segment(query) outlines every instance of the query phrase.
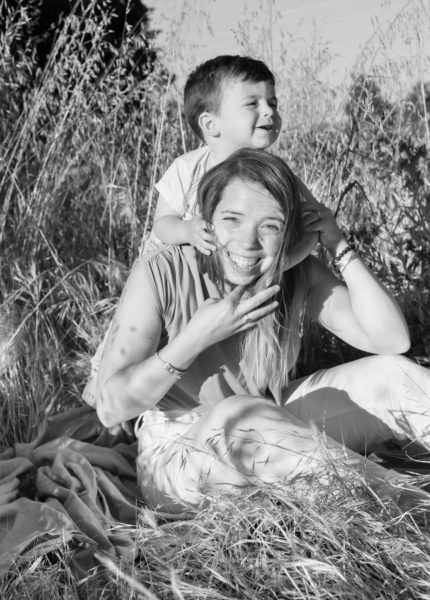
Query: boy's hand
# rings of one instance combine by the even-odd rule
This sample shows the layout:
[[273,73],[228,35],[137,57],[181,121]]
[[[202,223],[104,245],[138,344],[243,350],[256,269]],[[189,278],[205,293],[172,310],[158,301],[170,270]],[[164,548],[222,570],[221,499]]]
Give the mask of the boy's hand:
[[197,216],[193,216],[190,220],[183,221],[183,225],[186,226],[188,242],[205,255],[210,255],[216,248],[211,233],[207,230],[207,226],[204,220]]

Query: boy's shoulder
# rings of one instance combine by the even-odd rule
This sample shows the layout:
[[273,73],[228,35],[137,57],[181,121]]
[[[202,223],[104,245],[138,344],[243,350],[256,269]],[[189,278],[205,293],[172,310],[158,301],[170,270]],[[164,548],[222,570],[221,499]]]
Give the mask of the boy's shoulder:
[[183,154],[177,157],[174,162],[175,163],[184,167],[192,171],[195,169],[196,165],[207,161],[210,153],[210,149],[209,146],[203,146],[196,149]]

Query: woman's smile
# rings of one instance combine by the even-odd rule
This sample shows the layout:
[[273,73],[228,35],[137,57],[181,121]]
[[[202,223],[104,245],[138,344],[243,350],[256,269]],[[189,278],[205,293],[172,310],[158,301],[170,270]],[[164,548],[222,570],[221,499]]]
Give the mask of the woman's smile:
[[242,270],[247,270],[251,269],[256,266],[260,259],[257,257],[250,257],[242,256],[226,251],[231,260],[235,265],[237,267]]

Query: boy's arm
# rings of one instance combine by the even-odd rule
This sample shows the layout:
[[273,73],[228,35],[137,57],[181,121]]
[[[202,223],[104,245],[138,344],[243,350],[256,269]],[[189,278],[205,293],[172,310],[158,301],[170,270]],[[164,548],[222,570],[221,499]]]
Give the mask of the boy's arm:
[[163,196],[159,196],[154,216],[154,223],[153,227],[156,235],[162,242],[173,245],[190,244],[194,246],[202,253],[209,255],[215,248],[211,234],[207,231],[205,222],[199,217],[195,216],[188,220],[184,220],[181,215],[173,210]]
[[189,243],[187,237],[187,229],[182,218],[182,215],[173,210],[164,197],[160,193],[154,214],[154,221],[153,228],[156,235],[164,243],[176,245],[187,243]]

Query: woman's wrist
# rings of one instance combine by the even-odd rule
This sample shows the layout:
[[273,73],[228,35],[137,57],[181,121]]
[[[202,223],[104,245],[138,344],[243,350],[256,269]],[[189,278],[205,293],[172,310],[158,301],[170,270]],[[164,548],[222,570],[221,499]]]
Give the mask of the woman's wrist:
[[342,276],[345,270],[352,261],[359,258],[359,254],[354,245],[348,245],[338,252],[333,259],[333,267],[338,275]]
[[345,249],[349,247],[349,245],[342,233],[340,232],[339,238],[331,243],[332,244],[326,244],[326,248],[329,252],[333,259],[334,259],[342,253]]

